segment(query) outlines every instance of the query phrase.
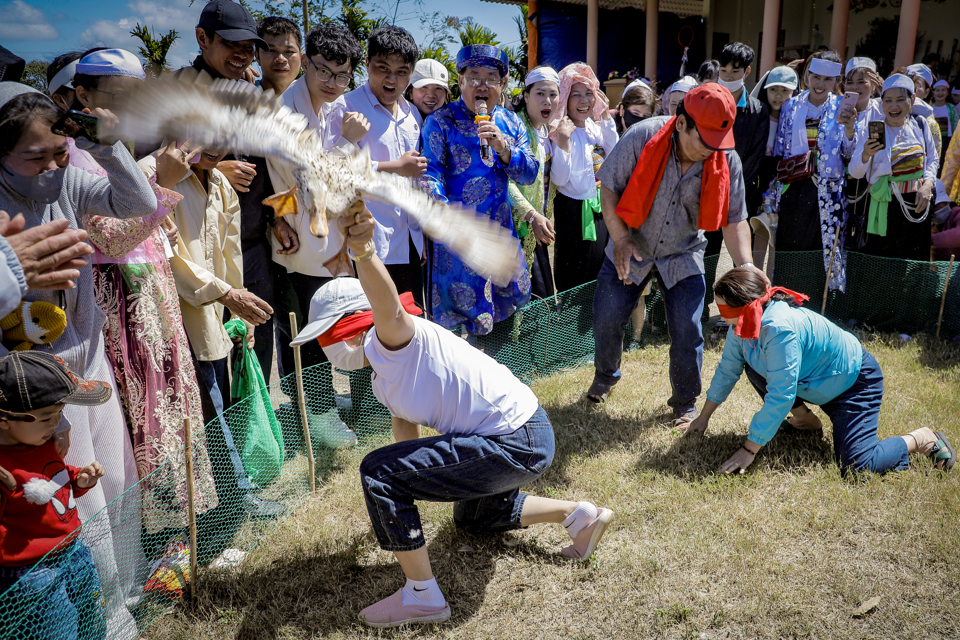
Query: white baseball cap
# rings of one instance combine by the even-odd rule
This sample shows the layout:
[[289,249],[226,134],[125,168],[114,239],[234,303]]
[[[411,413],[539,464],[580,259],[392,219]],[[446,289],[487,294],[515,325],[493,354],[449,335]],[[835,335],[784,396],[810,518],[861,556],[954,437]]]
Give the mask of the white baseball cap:
[[359,311],[366,311],[372,308],[358,278],[342,277],[335,279],[319,288],[314,294],[311,300],[308,317],[308,323],[291,343],[290,347],[301,345],[315,339],[332,327],[338,321],[346,315]]
[[449,90],[449,71],[443,64],[434,59],[426,58],[419,60],[416,64],[411,79],[411,86],[415,88],[421,88],[428,85],[435,84]]

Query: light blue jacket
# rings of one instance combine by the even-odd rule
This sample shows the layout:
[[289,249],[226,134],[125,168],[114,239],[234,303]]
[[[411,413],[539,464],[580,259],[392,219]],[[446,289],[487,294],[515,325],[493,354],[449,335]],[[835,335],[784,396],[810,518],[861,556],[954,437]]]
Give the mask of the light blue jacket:
[[718,365],[707,395],[708,399],[718,404],[725,401],[748,364],[767,381],[767,391],[762,409],[754,415],[749,428],[749,440],[764,446],[775,434],[790,411],[797,396],[819,405],[829,402],[850,388],[859,376],[863,355],[863,348],[856,337],[814,312],[802,307],[790,307],[787,303],[778,301],[770,304],[764,309],[759,339],[744,339],[735,335],[733,326],[728,331],[721,361]]

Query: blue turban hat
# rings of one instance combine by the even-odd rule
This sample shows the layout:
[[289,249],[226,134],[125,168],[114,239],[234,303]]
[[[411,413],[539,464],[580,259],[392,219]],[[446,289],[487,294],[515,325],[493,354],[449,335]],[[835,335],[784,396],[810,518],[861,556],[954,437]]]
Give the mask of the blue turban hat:
[[456,70],[461,74],[466,67],[489,67],[498,70],[502,78],[508,73],[508,58],[505,52],[496,46],[483,44],[484,45],[468,45],[461,48],[456,57]]

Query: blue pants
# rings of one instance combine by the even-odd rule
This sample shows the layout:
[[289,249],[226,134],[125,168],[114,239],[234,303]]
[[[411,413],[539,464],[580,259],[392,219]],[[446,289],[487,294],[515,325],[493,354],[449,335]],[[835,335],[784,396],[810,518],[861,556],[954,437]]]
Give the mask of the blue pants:
[[98,574],[89,547],[78,539],[55,557],[30,566],[18,567],[0,567],[0,608],[10,627],[0,626],[0,637],[36,640],[101,640],[107,637],[104,599]]
[[539,408],[525,425],[511,434],[499,436],[450,434],[395,443],[370,452],[360,464],[361,481],[369,515],[380,546],[386,551],[406,551],[418,549],[425,544],[420,517],[414,501],[454,502],[454,522],[470,533],[505,531],[519,528],[525,494],[521,494],[517,488],[539,478],[552,462],[555,444],[553,430],[545,411]]
[[[852,386],[839,396],[820,406],[833,423],[834,443],[834,457],[843,474],[850,470],[865,470],[881,473],[896,469],[905,469],[909,467],[909,457],[906,443],[901,437],[893,437],[880,441],[878,435],[878,422],[883,393],[883,376],[879,364],[871,354],[864,349],[860,374]],[[748,365],[746,371],[748,378],[762,398],[766,395],[766,381]],[[794,407],[800,405],[799,398]]]
[[[213,420],[220,428],[207,431],[208,452],[212,465],[218,490],[229,490],[234,485],[242,492],[250,491],[251,485],[233,438],[223,415],[225,408],[224,398],[229,398],[230,386],[227,363],[227,358],[211,361],[199,361],[193,358],[200,392],[204,423],[208,424]],[[223,455],[225,449],[230,463],[224,464]]]
[[[671,340],[669,370],[672,394],[667,403],[678,414],[693,409],[697,398],[701,392],[701,372],[703,349],[703,339],[700,321],[706,288],[703,274],[682,279],[669,289],[663,289],[669,334]],[[640,283],[625,284],[619,279],[613,262],[607,257],[599,272],[594,300],[595,380],[609,386],[615,385],[621,378],[620,368],[625,328],[649,278]]]

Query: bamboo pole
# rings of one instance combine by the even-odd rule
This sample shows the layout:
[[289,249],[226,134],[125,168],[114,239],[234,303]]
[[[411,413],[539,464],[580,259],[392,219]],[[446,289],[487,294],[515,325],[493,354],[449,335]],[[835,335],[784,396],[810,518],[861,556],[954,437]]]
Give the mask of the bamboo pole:
[[935,337],[939,339],[943,315],[945,306],[945,302],[949,283],[955,258],[955,254],[951,254],[948,266],[948,270],[944,284],[940,305],[936,330]]
[[839,230],[837,230],[831,251],[826,278],[821,309],[821,315],[824,315],[829,291],[829,283],[832,276],[835,254],[840,234]]
[[[316,492],[315,462],[307,413],[305,398],[300,350],[300,345],[292,347],[294,356],[295,370],[298,398],[298,402],[304,433],[305,442],[308,458],[309,478],[311,493]],[[289,317],[291,329],[291,335],[294,340],[298,336],[298,330],[296,316],[294,312],[290,312]]]
[[189,417],[185,417],[183,425],[184,437],[185,464],[187,479],[188,521],[190,544],[190,575],[191,585],[190,589],[191,603],[196,603],[196,597],[198,577],[197,566],[198,552],[194,484],[193,453],[191,422]]

